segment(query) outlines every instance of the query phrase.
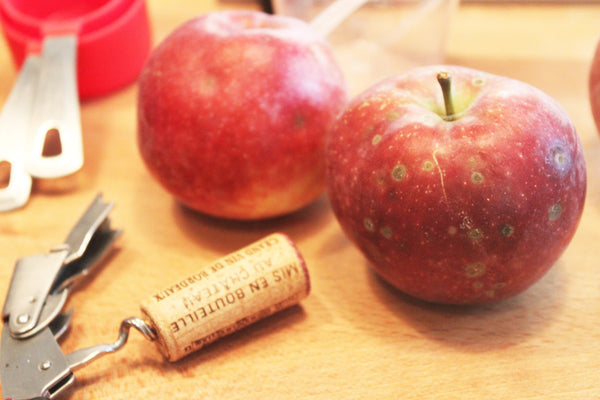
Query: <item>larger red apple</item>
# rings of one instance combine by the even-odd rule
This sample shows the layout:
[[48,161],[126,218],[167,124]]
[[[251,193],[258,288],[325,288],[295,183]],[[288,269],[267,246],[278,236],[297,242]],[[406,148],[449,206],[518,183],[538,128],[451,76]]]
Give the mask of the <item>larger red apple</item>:
[[170,34],[152,53],[139,81],[138,120],[138,144],[143,159],[154,177],[181,202],[192,208],[214,216],[238,219],[257,219],[280,215],[299,209],[314,200],[324,189],[324,149],[325,137],[334,120],[347,103],[346,85],[329,45],[305,23],[299,20],[252,11],[225,11],[211,13],[189,21]]
[[[581,216],[586,192],[586,169],[581,144],[573,125],[563,109],[546,94],[522,82],[461,67],[433,66],[413,70],[379,84],[355,98],[336,124],[327,148],[327,177],[332,206],[342,227],[349,237],[364,253],[381,276],[402,291],[427,301],[460,304],[484,303],[509,297],[524,290],[545,274],[557,260],[572,238]],[[452,78],[451,89],[446,87],[447,102],[436,77],[441,71]],[[440,74],[440,81],[445,87],[450,82]]]

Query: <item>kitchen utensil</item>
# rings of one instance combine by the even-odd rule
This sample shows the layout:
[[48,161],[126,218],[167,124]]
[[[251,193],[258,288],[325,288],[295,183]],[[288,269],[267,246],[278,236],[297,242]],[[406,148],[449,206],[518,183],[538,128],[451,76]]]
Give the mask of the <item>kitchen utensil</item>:
[[224,336],[297,303],[308,295],[310,288],[308,272],[300,252],[286,235],[275,233],[215,261],[196,272],[156,292],[141,303],[142,318],[125,318],[120,325],[118,340],[111,344],[101,344],[63,354],[57,341],[66,331],[73,313],[61,311],[75,283],[88,274],[110,250],[122,231],[111,228],[108,216],[114,205],[104,202],[99,195],[76,224],[63,244],[53,248],[50,252],[24,257],[17,261],[2,313],[4,322],[0,350],[0,378],[4,399],[53,399],[64,392],[74,381],[74,371],[104,355],[120,350],[127,341],[130,328],[134,327],[142,333],[146,339],[156,342],[161,353],[170,361],[175,361]]
[[1,114],[7,122],[0,121],[0,144],[8,144],[2,151],[0,160],[10,172],[0,191],[0,211],[13,209],[25,205],[31,189],[31,177],[50,179],[71,175],[81,168],[84,160],[79,105],[79,99],[107,93],[135,79],[142,67],[150,48],[150,35],[144,0],[95,0],[91,1],[65,0],[0,0],[0,22],[16,63],[24,66],[9,98],[20,99]]

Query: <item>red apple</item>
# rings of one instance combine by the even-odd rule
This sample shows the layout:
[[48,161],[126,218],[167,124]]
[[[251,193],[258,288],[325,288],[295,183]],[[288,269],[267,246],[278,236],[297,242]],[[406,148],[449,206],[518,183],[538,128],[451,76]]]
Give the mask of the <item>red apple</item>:
[[237,219],[259,219],[290,213],[310,203],[324,191],[324,156],[325,138],[332,124],[347,103],[347,93],[344,79],[330,47],[310,26],[300,20],[253,11],[238,10],[209,13],[189,21],[175,30],[154,49],[140,77],[138,101],[138,145],[143,160],[154,177],[181,202],[191,208],[214,216]]
[[344,231],[362,251],[379,274],[402,291],[427,301],[451,304],[477,304],[503,299],[521,292],[542,277],[557,260],[572,239],[581,216],[586,192],[586,169],[581,143],[571,121],[563,109],[546,94],[522,82],[462,67],[432,66],[416,69],[378,84],[353,99],[336,124],[327,145],[327,181],[332,207]]
[[596,48],[592,61],[589,78],[589,92],[591,107],[592,112],[595,123],[597,129],[600,130],[600,41],[599,41]]

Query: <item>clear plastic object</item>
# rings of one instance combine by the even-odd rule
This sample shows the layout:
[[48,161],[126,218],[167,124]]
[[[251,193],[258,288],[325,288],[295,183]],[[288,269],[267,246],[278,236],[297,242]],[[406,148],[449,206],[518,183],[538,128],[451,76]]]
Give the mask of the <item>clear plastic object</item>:
[[[444,62],[448,33],[451,20],[460,0],[363,0],[285,0],[273,0],[274,12],[283,15],[293,16],[314,24],[315,28],[321,31],[332,45],[337,58],[345,74],[351,94],[356,94],[385,78],[398,74],[414,67]],[[336,19],[335,12],[323,19],[323,12],[339,10],[340,16]],[[336,26],[328,26],[324,21],[335,21]],[[348,10],[352,10],[351,15],[346,15]]]

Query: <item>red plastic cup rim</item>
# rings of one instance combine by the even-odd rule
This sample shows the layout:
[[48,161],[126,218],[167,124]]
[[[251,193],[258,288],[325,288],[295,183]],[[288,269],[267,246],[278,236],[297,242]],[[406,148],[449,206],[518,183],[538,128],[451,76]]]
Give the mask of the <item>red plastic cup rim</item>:
[[107,93],[128,83],[137,77],[150,50],[150,29],[144,0],[0,0],[0,22],[16,64],[20,66],[28,54],[39,52],[45,36],[61,34],[76,35],[78,40],[78,81],[80,98],[92,97]]
[[53,1],[27,0],[0,0],[3,17],[3,24],[9,25],[14,29],[30,37],[32,41],[41,41],[45,35],[60,33],[76,33],[83,40],[86,34],[104,28],[120,18],[132,4],[136,0],[112,0],[80,1],[57,0]]

